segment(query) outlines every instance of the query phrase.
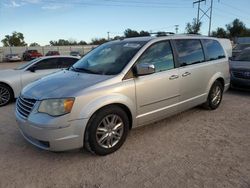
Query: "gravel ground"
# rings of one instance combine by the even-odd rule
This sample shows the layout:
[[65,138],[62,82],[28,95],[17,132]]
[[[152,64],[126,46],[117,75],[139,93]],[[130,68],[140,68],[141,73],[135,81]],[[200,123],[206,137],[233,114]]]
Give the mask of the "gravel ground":
[[[79,150],[57,153],[49,152],[38,149],[25,141],[20,134],[18,130],[14,115],[14,103],[0,109],[0,187],[20,187],[24,188],[63,187],[84,187],[88,188],[109,187],[134,187],[138,188],[143,187],[170,187],[183,188],[187,187],[194,188],[198,187],[211,188],[250,188],[250,92],[230,91],[225,94],[221,105],[216,111],[208,111],[197,107],[159,122],[146,126],[132,130],[129,135],[123,147],[113,154],[103,157],[92,155],[85,151]],[[0,68],[2,67],[7,68],[9,65],[0,64]]]

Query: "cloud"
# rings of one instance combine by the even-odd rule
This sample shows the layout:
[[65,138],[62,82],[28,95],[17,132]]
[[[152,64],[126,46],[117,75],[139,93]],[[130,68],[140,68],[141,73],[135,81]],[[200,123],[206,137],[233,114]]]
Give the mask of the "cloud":
[[41,2],[41,0],[40,0],[23,0],[21,1],[25,3],[36,4]]
[[29,4],[36,4],[41,3],[41,0],[5,0],[3,3],[4,6],[6,7],[15,8],[23,6]]
[[22,3],[18,3],[14,0],[10,0],[12,1],[8,1],[8,3],[6,2],[3,3],[4,6],[14,8],[22,6]]
[[41,7],[42,9],[47,10],[56,10],[61,9],[67,7],[65,5],[51,4],[49,5],[45,5]]

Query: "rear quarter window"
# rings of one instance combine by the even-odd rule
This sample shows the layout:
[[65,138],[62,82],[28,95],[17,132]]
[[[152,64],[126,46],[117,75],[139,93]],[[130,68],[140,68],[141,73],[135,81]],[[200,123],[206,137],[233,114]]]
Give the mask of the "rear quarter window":
[[216,40],[204,39],[203,41],[205,49],[206,49],[207,56],[207,60],[210,61],[219,59],[224,58],[225,58],[225,53],[220,43],[217,41]]

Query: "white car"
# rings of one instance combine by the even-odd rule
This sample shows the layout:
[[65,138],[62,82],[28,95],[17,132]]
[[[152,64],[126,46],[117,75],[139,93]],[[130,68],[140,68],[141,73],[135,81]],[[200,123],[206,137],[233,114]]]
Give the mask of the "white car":
[[42,77],[47,75],[69,67],[79,60],[79,58],[70,56],[45,56],[47,57],[43,57],[35,59],[25,64],[24,64],[17,68],[13,69],[0,70],[0,107],[6,105],[13,100],[13,99],[18,97],[23,87],[32,82]]

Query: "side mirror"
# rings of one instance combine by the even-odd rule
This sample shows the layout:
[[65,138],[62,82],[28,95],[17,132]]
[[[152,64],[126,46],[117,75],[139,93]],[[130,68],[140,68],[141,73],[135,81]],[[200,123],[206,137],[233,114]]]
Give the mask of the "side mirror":
[[134,68],[134,72],[136,76],[140,76],[147,75],[155,73],[155,66],[153,64],[143,63],[141,64],[136,64],[136,66]]
[[31,72],[35,72],[36,70],[36,66],[31,66],[31,67],[27,69]]

